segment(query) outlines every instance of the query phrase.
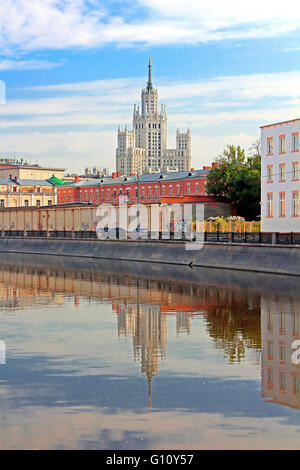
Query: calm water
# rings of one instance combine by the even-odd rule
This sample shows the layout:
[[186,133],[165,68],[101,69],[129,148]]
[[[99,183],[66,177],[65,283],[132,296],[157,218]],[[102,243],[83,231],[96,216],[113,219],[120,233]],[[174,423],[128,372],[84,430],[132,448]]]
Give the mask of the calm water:
[[0,449],[159,449],[300,448],[300,366],[292,362],[292,344],[300,335],[300,299],[299,280],[295,278],[203,269],[196,270],[150,265],[112,263],[10,255],[2,257],[0,263],[0,340],[6,343],[6,364],[0,365]]

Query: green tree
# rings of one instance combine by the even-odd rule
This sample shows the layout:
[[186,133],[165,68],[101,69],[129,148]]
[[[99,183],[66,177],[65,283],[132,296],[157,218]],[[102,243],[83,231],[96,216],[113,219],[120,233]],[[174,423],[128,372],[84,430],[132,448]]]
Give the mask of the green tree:
[[234,181],[235,191],[235,203],[237,210],[238,215],[242,216],[249,220],[254,220],[260,213],[261,184],[261,179],[260,170],[247,167],[245,167],[237,174]]
[[238,215],[242,216],[249,220],[253,220],[260,212],[260,180],[261,176],[260,161],[260,144],[257,140],[249,149],[252,153],[246,159],[245,151],[239,146],[227,145],[227,148],[214,160],[219,166],[212,168],[208,176],[206,188],[207,193],[222,201],[231,203],[236,207]]

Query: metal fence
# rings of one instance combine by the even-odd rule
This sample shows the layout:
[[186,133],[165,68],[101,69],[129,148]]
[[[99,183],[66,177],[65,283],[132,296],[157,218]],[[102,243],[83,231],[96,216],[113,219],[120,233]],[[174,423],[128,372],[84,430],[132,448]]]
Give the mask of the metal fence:
[[[205,242],[218,243],[249,243],[258,244],[281,245],[300,245],[300,232],[276,233],[248,232],[225,232],[217,231],[215,232],[206,232],[202,233],[190,232],[149,232],[142,235],[135,233],[128,233],[126,239],[131,240],[141,239],[148,240],[177,240],[190,241],[201,240]],[[95,231],[30,231],[6,230],[0,232],[0,237],[5,238],[26,238],[61,239],[74,239],[97,240],[97,235]],[[120,230],[117,228],[114,234],[110,233],[108,237],[100,239],[120,239],[124,240],[124,232],[120,236]]]

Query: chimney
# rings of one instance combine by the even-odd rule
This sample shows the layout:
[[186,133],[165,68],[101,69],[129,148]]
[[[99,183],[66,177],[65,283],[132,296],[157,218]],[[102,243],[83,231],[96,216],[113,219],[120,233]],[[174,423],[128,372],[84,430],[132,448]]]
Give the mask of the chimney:
[[191,168],[191,171],[194,171],[194,168]]
[[212,163],[212,168],[218,168],[218,163]]
[[76,183],[80,181],[80,179],[78,175],[76,175],[74,181]]
[[117,173],[117,177],[121,177],[121,172],[119,170]]
[[117,175],[114,171],[112,174],[112,179],[116,179]]
[[211,168],[211,166],[203,166],[203,170],[210,170]]

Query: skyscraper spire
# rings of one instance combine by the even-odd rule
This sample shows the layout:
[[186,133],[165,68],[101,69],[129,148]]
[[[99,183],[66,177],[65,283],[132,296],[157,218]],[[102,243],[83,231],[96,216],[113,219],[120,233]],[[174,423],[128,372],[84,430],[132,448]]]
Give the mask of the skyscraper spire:
[[148,72],[148,76],[147,91],[150,92],[153,90],[152,80],[151,75],[151,57],[149,57],[149,62],[148,66],[149,70]]

